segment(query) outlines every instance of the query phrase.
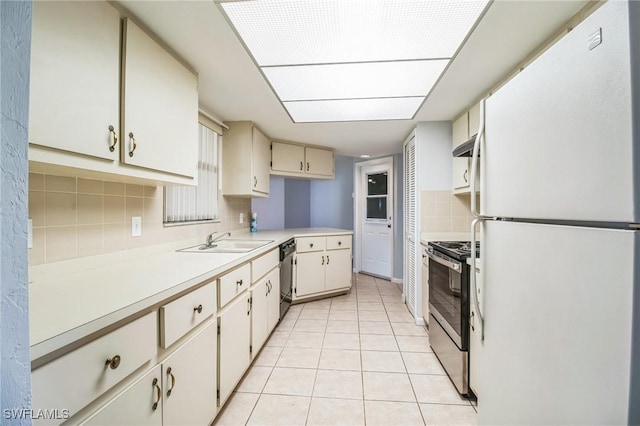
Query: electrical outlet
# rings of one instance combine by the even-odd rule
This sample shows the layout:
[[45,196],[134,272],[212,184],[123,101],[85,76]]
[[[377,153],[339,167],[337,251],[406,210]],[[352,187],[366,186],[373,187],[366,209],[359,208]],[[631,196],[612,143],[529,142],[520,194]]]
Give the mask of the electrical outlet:
[[239,213],[239,223],[242,224],[244,223],[244,215],[243,213]]
[[133,217],[132,218],[132,223],[131,236],[133,237],[137,237],[142,236],[142,224],[141,217],[137,216]]

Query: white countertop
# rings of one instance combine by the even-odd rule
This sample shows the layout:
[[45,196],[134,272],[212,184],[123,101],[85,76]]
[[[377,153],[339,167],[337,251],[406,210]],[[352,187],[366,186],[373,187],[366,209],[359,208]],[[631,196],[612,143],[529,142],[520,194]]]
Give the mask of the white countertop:
[[203,242],[204,237],[173,243],[29,267],[29,299],[31,360],[37,359],[101,329],[135,314],[191,287],[220,275],[226,271],[276,248],[283,242],[293,237],[328,234],[347,235],[354,231],[328,228],[300,228],[251,233],[247,230],[233,231],[231,238],[270,240],[274,241],[248,253],[198,253],[176,252],[177,249],[189,247]]

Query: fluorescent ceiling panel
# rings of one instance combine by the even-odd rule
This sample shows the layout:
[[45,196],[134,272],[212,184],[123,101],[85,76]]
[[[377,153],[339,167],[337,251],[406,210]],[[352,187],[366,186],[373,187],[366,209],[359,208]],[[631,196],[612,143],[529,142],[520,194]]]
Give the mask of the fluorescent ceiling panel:
[[262,70],[275,91],[282,101],[301,100],[317,100],[392,97],[426,96],[448,63],[448,60],[424,60],[420,61],[386,62],[276,67],[266,67]]
[[416,59],[451,58],[455,53],[489,0],[420,1],[416,0],[310,0],[306,1],[263,0],[222,3],[222,7],[259,66],[381,61]]
[[411,119],[425,98],[421,97],[408,97],[402,98],[362,99],[338,100],[305,101],[297,102],[282,102],[295,122],[329,122],[352,121],[381,120],[390,120]]

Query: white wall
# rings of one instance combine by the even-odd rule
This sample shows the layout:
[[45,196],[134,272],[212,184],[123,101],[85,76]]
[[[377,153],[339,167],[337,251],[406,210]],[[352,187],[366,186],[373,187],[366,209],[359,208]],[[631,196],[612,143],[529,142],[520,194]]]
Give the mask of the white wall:
[[[27,157],[28,101],[32,1],[0,1],[0,10],[0,187],[0,390],[0,408],[5,409],[29,409],[31,404],[30,387],[30,367],[28,311],[27,262],[27,178],[28,174]],[[12,424],[31,424],[31,419],[6,419],[3,411],[0,423],[8,420]]]

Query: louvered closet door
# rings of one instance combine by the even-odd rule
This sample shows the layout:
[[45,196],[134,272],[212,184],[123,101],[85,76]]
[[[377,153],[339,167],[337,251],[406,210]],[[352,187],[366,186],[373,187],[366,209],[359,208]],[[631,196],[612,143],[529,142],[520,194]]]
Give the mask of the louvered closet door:
[[405,248],[404,252],[405,260],[404,276],[405,284],[405,299],[408,307],[412,314],[416,314],[416,248],[416,185],[415,162],[415,137],[405,144],[404,154],[405,176],[404,191],[405,197],[404,204]]

